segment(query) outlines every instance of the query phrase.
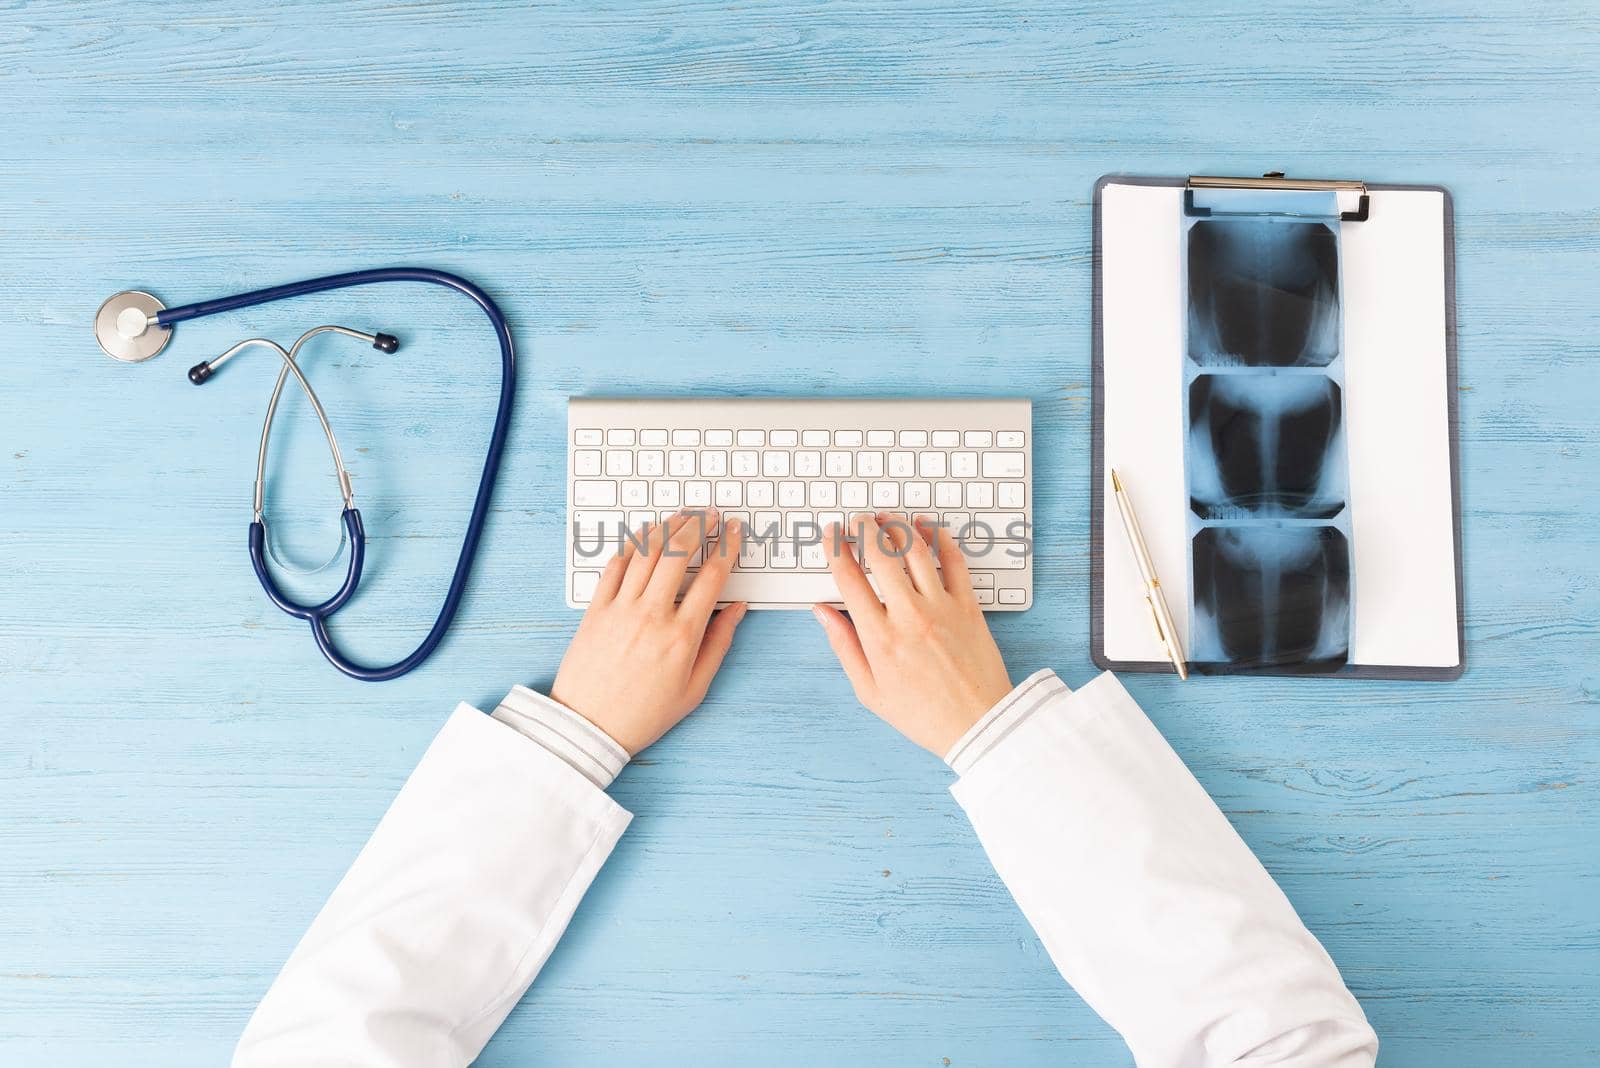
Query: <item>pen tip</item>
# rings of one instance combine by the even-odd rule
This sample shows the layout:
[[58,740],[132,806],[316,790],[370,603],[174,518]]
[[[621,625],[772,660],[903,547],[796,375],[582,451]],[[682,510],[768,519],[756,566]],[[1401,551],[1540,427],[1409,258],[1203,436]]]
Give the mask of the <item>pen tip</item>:
[[1116,470],[1114,468],[1110,470],[1111,479],[1115,491],[1120,492],[1122,491],[1122,486]]

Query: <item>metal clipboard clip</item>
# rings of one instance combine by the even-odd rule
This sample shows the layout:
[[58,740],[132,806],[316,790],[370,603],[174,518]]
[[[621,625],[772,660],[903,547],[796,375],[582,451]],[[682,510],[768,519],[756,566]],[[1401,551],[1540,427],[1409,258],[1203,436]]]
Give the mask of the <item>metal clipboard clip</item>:
[[1207,217],[1213,214],[1212,209],[1195,205],[1194,196],[1196,189],[1259,189],[1283,191],[1314,191],[1359,192],[1357,210],[1341,212],[1338,217],[1341,222],[1364,222],[1369,218],[1370,199],[1366,183],[1360,180],[1287,178],[1283,172],[1269,172],[1261,177],[1231,177],[1191,175],[1187,180],[1184,191],[1184,212],[1187,217]]

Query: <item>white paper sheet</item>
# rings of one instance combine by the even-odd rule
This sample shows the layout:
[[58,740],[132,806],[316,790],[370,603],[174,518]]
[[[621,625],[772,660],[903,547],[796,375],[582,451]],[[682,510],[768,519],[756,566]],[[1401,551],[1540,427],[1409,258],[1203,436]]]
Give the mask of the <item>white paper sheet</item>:
[[[1355,600],[1351,663],[1377,666],[1452,667],[1459,661],[1448,413],[1444,270],[1444,197],[1436,191],[1372,191],[1370,218],[1341,226],[1346,374],[1346,421],[1350,474]],[[1104,652],[1111,661],[1164,660],[1111,492],[1108,469],[1115,466],[1130,494],[1186,649],[1189,623],[1185,534],[1182,405],[1181,203],[1180,187],[1107,184],[1101,195],[1104,460]]]

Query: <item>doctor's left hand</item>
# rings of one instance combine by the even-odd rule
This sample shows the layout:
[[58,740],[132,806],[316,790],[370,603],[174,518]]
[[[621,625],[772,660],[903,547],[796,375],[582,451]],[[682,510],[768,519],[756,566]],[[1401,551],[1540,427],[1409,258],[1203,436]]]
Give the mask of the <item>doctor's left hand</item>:
[[[714,510],[679,513],[668,522],[648,525],[611,560],[600,578],[591,603],[560,666],[550,696],[588,719],[634,756],[652,744],[701,703],[726,654],[747,606],[741,601],[712,614],[739,551],[743,532],[737,522],[727,523],[718,542],[704,540],[718,518]],[[674,601],[693,554],[704,544],[705,562],[678,604]]]

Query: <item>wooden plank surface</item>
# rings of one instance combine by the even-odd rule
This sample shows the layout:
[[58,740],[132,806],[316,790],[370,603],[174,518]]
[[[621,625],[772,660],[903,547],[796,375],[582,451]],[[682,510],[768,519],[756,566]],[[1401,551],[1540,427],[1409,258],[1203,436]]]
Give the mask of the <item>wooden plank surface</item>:
[[[1600,866],[1596,455],[1600,318],[1600,25],[1584,2],[1337,5],[963,3],[561,4],[522,9],[453,2],[135,4],[92,1],[5,4],[0,29],[0,321],[7,329],[0,411],[0,1064],[213,1066],[455,701],[492,704],[512,682],[547,682],[576,618],[560,605],[564,399],[577,393],[978,393],[1035,399],[1038,608],[993,624],[1016,676],[1050,664],[1072,685],[1087,680],[1090,197],[1100,173],[1292,173],[1445,184],[1456,193],[1469,673],[1451,685],[1130,677],[1128,686],[1250,842],[1344,971],[1397,1065],[1584,1064],[1600,1058]],[[637,818],[544,974],[482,1059],[482,1064],[1128,1064],[1126,1048],[1060,981],[947,795],[948,773],[856,707],[809,615],[752,616],[707,706],[624,774],[612,792]],[[457,299],[411,287],[336,295],[183,326],[157,362],[121,367],[99,355],[88,326],[105,295],[144,286],[172,304],[341,269],[397,263],[454,269],[490,288],[512,318],[523,357],[516,425],[472,589],[450,639],[421,671],[381,687],[350,682],[323,666],[305,630],[264,603],[244,553],[254,442],[271,372],[259,353],[197,393],[182,370],[253,333],[287,340],[320,321],[391,330],[406,340],[393,358],[333,340],[309,355],[351,462],[374,550],[368,584],[336,629],[360,656],[396,657],[426,631],[449,573],[487,434],[497,373],[486,329]],[[271,480],[288,550],[307,559],[331,547],[338,495],[306,411],[297,407]]]

